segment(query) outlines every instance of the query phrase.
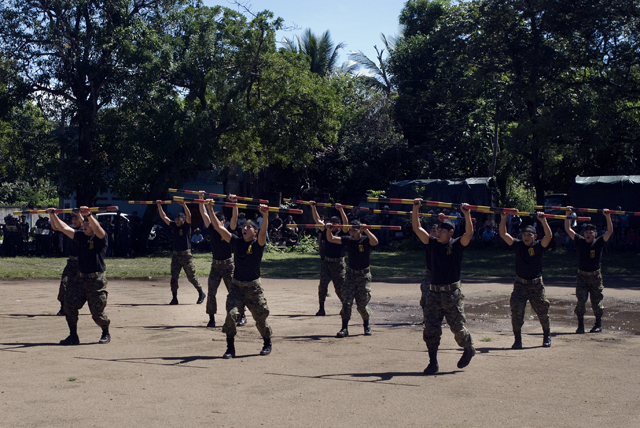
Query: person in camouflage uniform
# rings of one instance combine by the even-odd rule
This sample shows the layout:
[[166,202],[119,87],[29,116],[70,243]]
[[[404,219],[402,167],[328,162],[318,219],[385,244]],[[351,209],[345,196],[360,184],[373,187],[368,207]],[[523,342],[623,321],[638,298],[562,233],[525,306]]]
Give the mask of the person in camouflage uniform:
[[[66,318],[70,331],[70,335],[59,343],[63,345],[79,345],[79,338],[77,332],[78,312],[87,301],[94,322],[103,329],[99,343],[105,344],[110,342],[111,337],[109,332],[110,320],[104,312],[107,302],[108,293],[107,289],[107,280],[105,274],[106,267],[104,261],[108,244],[106,234],[104,230],[94,216],[89,213],[85,216],[82,226],[82,230],[75,230],[59,220],[52,207],[47,210],[56,228],[75,241],[78,249],[78,275],[76,280],[67,283],[64,304]],[[88,207],[81,207],[80,212],[88,211]]]
[[184,270],[190,283],[196,288],[199,296],[196,303],[201,304],[204,300],[206,296],[201,287],[196,276],[196,271],[191,250],[190,236],[191,232],[191,214],[189,209],[184,201],[176,201],[184,208],[184,213],[178,213],[174,221],[170,220],[162,208],[162,201],[156,201],[159,214],[163,221],[171,228],[173,236],[173,252],[171,264],[171,278],[170,283],[172,295],[172,299],[170,305],[178,305],[177,293],[179,288],[178,281],[181,269],[185,269]]
[[[338,244],[334,244],[327,241],[325,230],[327,229],[323,227],[320,232],[319,238],[319,250],[321,261],[320,278],[320,282],[318,287],[319,309],[315,316],[325,316],[325,301],[328,294],[328,286],[330,282],[333,282],[335,293],[342,304],[342,290],[346,275],[346,267],[344,259],[345,253],[345,246]],[[313,217],[316,224],[324,224],[324,222],[318,214],[315,201],[310,201]],[[340,206],[338,209],[342,217],[343,224],[347,224],[347,217],[343,210]],[[337,216],[333,216],[330,221],[335,224],[340,222]]]
[[359,220],[353,220],[349,223],[354,227],[349,229],[349,236],[338,237],[333,234],[333,228],[331,223],[327,223],[325,234],[329,243],[345,245],[348,256],[348,266],[342,291],[342,308],[341,313],[342,327],[335,337],[342,338],[349,336],[348,325],[351,316],[354,299],[358,310],[363,320],[364,334],[368,336],[372,334],[369,321],[371,313],[368,304],[371,298],[371,286],[370,257],[371,249],[378,244],[377,237],[368,229],[361,229]]
[[[79,264],[78,263],[78,249],[75,241],[71,240],[69,248],[69,256],[61,277],[61,281],[59,287],[58,297],[57,298],[61,305],[60,310],[57,314],[59,316],[65,316],[64,306],[64,302],[67,288],[69,283],[77,280]],[[74,230],[81,230],[83,222],[83,218],[81,212],[77,212],[72,215],[71,224]],[[53,230],[64,233],[63,230],[57,230],[57,223],[52,220],[51,224]]]
[[442,333],[442,322],[445,318],[458,345],[463,348],[463,354],[457,364],[458,368],[465,368],[476,353],[471,335],[465,326],[464,297],[460,288],[460,278],[463,250],[470,242],[473,235],[473,229],[468,204],[462,204],[461,209],[464,214],[466,224],[465,233],[459,238],[452,238],[456,227],[450,220],[444,220],[444,214],[440,214],[440,222],[433,238],[422,226],[419,219],[419,210],[423,200],[417,197],[414,201],[412,216],[412,225],[414,232],[426,246],[427,267],[430,274],[423,281],[424,287],[429,282],[429,289],[424,294],[423,311],[425,323],[423,338],[427,346],[430,362],[423,372],[428,375],[433,375],[439,371],[437,355]]
[[[256,327],[263,339],[263,347],[259,355],[269,355],[272,350],[272,330],[267,322],[267,318],[270,312],[261,284],[260,275],[260,267],[265,246],[268,227],[268,206],[261,204],[259,209],[263,219],[262,226],[258,233],[258,225],[252,220],[247,221],[242,228],[242,238],[232,234],[216,216],[210,217],[215,229],[225,241],[230,243],[234,256],[235,268],[226,303],[227,316],[222,331],[226,334],[227,346],[223,359],[235,358],[235,336],[237,332],[236,326],[242,310],[246,306],[251,313],[256,323]],[[238,214],[238,208],[234,206],[231,223],[237,222]]]
[[[613,234],[613,223],[608,209],[602,209],[607,223],[607,231],[599,238],[596,226],[592,224],[585,224],[582,237],[572,229],[569,217],[565,220],[565,230],[570,238],[574,241],[578,255],[578,273],[576,279],[576,290],[577,304],[574,312],[578,319],[578,327],[575,333],[584,334],[584,316],[586,312],[586,301],[591,297],[591,303],[595,318],[595,323],[590,332],[602,332],[602,318],[604,310],[602,302],[604,288],[601,270],[602,256],[605,244]],[[567,218],[573,209],[570,205],[567,209]]]
[[522,239],[513,238],[507,231],[506,221],[509,213],[502,212],[499,229],[500,235],[507,244],[514,249],[516,256],[516,277],[513,290],[510,299],[512,326],[515,339],[511,349],[523,349],[521,330],[524,323],[524,318],[527,301],[529,301],[539,320],[543,330],[543,347],[551,347],[550,328],[550,321],[548,313],[550,304],[546,297],[542,274],[543,251],[550,243],[553,236],[543,212],[537,212],[538,219],[542,224],[546,236],[541,240],[537,240],[536,228],[532,225],[526,227],[522,235]]

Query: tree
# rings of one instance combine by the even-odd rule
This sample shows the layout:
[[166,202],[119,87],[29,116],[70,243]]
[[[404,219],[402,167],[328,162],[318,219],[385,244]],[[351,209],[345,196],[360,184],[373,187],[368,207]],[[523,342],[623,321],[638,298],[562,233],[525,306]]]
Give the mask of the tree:
[[41,107],[50,114],[59,113],[61,120],[69,119],[74,130],[76,150],[67,157],[63,172],[66,176],[65,187],[75,190],[78,204],[93,205],[97,191],[107,185],[102,178],[106,170],[107,156],[96,143],[98,138],[95,127],[98,114],[103,107],[116,104],[123,95],[121,91],[123,83],[134,75],[140,64],[135,61],[139,56],[138,47],[144,44],[144,39],[151,37],[147,24],[176,2],[169,0],[122,0],[105,2],[96,0],[48,1],[30,0],[9,0],[2,3],[0,10],[0,35],[2,39],[2,55],[16,62],[20,74],[38,100]]
[[310,61],[310,71],[322,77],[329,77],[337,68],[337,63],[339,54],[338,50],[345,47],[345,43],[334,44],[331,39],[329,30],[325,31],[319,38],[307,28],[301,37],[297,37],[297,43],[293,40],[285,38],[285,45],[284,49],[296,53],[304,54]]

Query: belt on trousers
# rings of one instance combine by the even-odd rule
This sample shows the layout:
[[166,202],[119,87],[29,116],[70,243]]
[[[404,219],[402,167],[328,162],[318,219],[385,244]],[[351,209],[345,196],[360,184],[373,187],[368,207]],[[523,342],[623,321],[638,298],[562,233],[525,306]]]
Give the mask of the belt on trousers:
[[325,257],[324,259],[325,261],[334,262],[340,262],[344,261],[344,257],[338,258],[333,258]]
[[69,256],[68,259],[70,261],[77,261],[79,260],[78,256]]
[[102,272],[85,273],[79,272],[78,275],[79,277],[84,278],[93,278],[93,279],[97,278],[104,273]]
[[214,259],[211,261],[215,264],[219,264],[217,265],[224,264],[231,264],[233,263],[233,259],[231,258],[223,260],[218,260]]
[[349,272],[352,273],[361,274],[365,273],[369,273],[370,271],[370,267],[367,267],[367,268],[360,270],[355,270],[351,268],[349,268]]
[[583,275],[592,276],[599,275],[601,272],[601,270],[599,269],[595,271],[585,271],[578,269],[578,273]]
[[454,290],[461,287],[460,286],[461,283],[462,282],[458,281],[453,283],[444,285],[437,285],[431,284],[430,287],[430,291],[439,292],[446,292]]
[[189,249],[190,250],[178,251],[173,250],[173,255],[191,255],[191,250]]
[[542,276],[529,280],[516,276],[516,281],[526,285],[531,284],[538,284],[542,283]]
[[243,286],[247,286],[258,285],[260,281],[259,277],[258,279],[251,281],[244,282],[236,279],[232,279],[232,283],[236,285]]

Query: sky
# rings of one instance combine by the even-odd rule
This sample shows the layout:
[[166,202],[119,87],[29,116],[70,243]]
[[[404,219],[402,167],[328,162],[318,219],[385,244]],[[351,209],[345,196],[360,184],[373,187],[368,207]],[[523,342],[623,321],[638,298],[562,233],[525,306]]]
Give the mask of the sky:
[[[329,29],[332,41],[336,44],[343,42],[347,45],[340,55],[339,64],[348,60],[347,56],[350,51],[361,51],[371,59],[375,61],[376,56],[374,45],[381,49],[384,45],[380,38],[381,32],[388,36],[395,36],[399,33],[398,18],[406,0],[243,0],[242,4],[248,4],[251,10],[257,12],[267,9],[273,12],[274,16],[283,18],[286,26],[298,26],[297,30],[288,32],[282,31],[277,31],[277,41],[281,42],[284,36],[291,39],[301,35],[308,27],[317,37]],[[202,0],[206,6],[220,5],[238,10],[231,0]]]

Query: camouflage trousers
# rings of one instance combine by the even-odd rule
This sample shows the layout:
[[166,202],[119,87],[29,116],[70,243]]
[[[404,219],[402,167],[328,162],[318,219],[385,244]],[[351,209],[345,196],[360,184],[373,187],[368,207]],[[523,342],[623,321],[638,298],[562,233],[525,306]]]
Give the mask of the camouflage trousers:
[[364,273],[355,273],[347,270],[344,284],[342,292],[342,307],[341,314],[342,320],[348,322],[351,317],[354,298],[356,303],[357,309],[364,322],[370,319],[371,311],[367,306],[371,298],[371,284],[372,276],[370,272]]
[[431,272],[428,270],[426,270],[424,277],[420,285],[421,297],[420,301],[420,305],[424,312],[426,301],[427,296],[430,290],[431,280]]
[[103,329],[109,327],[110,321],[104,312],[107,302],[108,293],[106,289],[107,285],[107,279],[103,271],[95,278],[82,278],[79,276],[74,280],[67,283],[67,287],[64,304],[64,309],[68,325],[77,325],[78,317],[78,312],[83,306],[85,302],[88,302],[90,312],[95,323]]
[[229,291],[231,284],[234,271],[234,264],[232,263],[224,264],[218,263],[214,260],[211,265],[210,273],[208,279],[208,290],[206,308],[206,313],[212,315],[217,313],[217,301],[216,296],[219,285],[223,280],[227,291]]
[[459,346],[465,349],[473,344],[473,340],[469,332],[465,326],[466,318],[464,310],[464,296],[459,287],[453,290],[443,292],[427,291],[423,311],[425,322],[425,326],[423,332],[423,339],[425,342],[428,350],[437,350],[439,346],[442,334],[442,321],[445,319]]
[[256,323],[257,328],[263,338],[267,339],[272,336],[272,330],[266,321],[270,312],[267,303],[261,284],[260,278],[249,282],[241,282],[234,279],[231,284],[226,302],[227,315],[222,330],[229,337],[233,337],[237,334],[236,324],[240,317],[244,306],[248,308],[252,315]]
[[64,303],[66,292],[67,287],[69,282],[77,280],[78,268],[78,260],[69,259],[63,271],[59,288],[57,299],[61,304],[65,304]]
[[526,284],[516,281],[510,298],[510,302],[512,325],[513,331],[516,333],[520,332],[524,321],[525,312],[527,301],[529,301],[534,311],[537,315],[544,332],[550,330],[550,322],[548,313],[550,304],[546,298],[544,285],[541,278],[540,284]]
[[603,285],[602,274],[594,275],[588,275],[578,274],[576,280],[576,296],[578,301],[574,312],[578,317],[583,317],[586,311],[586,302],[590,296],[593,314],[598,318],[602,317],[604,308],[602,303],[604,286]]
[[171,276],[170,285],[172,293],[177,293],[178,287],[179,289],[178,280],[181,269],[185,269],[184,270],[189,282],[192,283],[197,290],[201,290],[201,287],[196,276],[196,270],[192,255],[190,254],[173,254],[171,262]]
[[320,281],[318,289],[319,300],[321,303],[325,301],[328,293],[328,286],[330,282],[333,282],[336,295],[342,303],[342,292],[346,273],[346,269],[344,259],[341,261],[335,261],[321,260]]

